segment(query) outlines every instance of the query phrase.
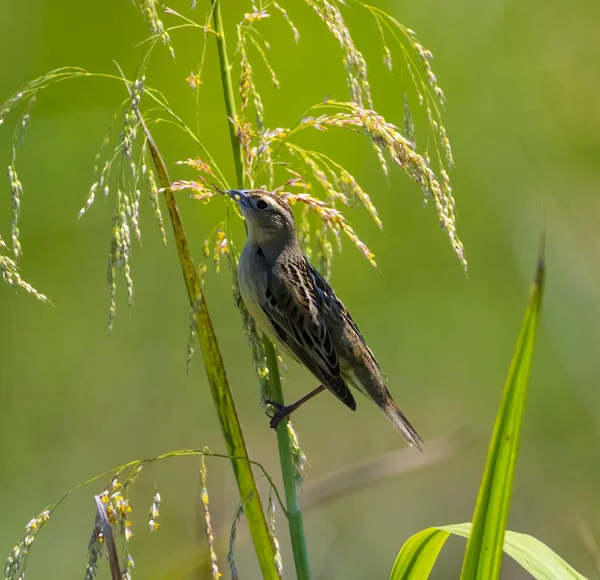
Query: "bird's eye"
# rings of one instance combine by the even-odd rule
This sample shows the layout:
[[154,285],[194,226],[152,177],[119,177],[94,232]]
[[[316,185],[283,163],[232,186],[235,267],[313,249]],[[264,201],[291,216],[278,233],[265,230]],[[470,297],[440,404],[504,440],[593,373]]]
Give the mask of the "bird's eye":
[[262,210],[267,209],[268,205],[267,202],[262,199],[259,199],[256,203],[256,208]]

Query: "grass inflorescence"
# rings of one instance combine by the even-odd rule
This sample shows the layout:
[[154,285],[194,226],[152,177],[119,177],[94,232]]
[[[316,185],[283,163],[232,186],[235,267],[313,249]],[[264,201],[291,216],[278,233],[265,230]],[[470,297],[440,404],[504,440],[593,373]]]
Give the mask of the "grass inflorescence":
[[206,485],[207,471],[205,463],[205,457],[202,455],[200,473],[202,490],[200,496],[204,514],[205,526],[205,530],[208,544],[211,563],[211,573],[213,580],[218,580],[221,575],[219,571],[216,553],[214,543],[214,536],[209,508],[208,490]]
[[[177,457],[201,457],[200,471],[202,486],[200,500],[204,510],[208,540],[212,550],[211,557],[216,568],[216,555],[214,555],[214,538],[208,510],[208,493],[206,485],[207,468],[204,459],[209,457],[238,460],[244,460],[204,450],[180,450],[171,452],[149,459],[135,460],[98,475],[68,491],[63,497],[43,510],[39,515],[29,521],[22,538],[9,554],[4,567],[4,580],[23,580],[32,545],[41,529],[47,525],[54,511],[72,494],[99,481],[108,479],[108,483],[96,497],[102,505],[102,510],[111,528],[110,533],[113,541],[119,544],[118,555],[119,565],[123,578],[130,580],[134,562],[129,546],[134,535],[131,518],[132,510],[130,495],[141,473],[155,463]],[[97,577],[100,564],[105,555],[107,544],[106,531],[97,512],[88,546],[88,558],[84,575],[85,580],[92,580]],[[162,498],[156,486],[149,514],[149,532],[154,532],[159,528],[158,521]],[[281,497],[270,476],[258,462],[251,463],[259,469],[267,481],[272,494],[272,501],[276,500],[285,512]],[[237,511],[236,524],[243,514],[243,509]]]
[[48,299],[45,295],[40,293],[20,276],[18,266],[14,259],[5,254],[9,251],[8,247],[0,236],[0,273],[3,280],[11,286],[21,288],[43,302],[49,303]]
[[[272,190],[291,205],[300,205],[299,238],[307,255],[313,254],[323,275],[330,277],[335,249],[342,251],[344,236],[375,266],[374,255],[345,216],[347,208],[363,208],[382,230],[384,221],[377,209],[377,200],[342,163],[316,148],[307,149],[295,138],[300,131],[337,129],[363,134],[370,142],[385,175],[397,164],[434,204],[440,225],[465,270],[465,253],[456,231],[456,210],[449,175],[454,160],[442,114],[446,97],[431,65],[433,54],[421,44],[414,32],[378,8],[355,2],[372,16],[381,35],[383,60],[389,70],[405,69],[411,86],[401,86],[403,129],[377,113],[369,78],[367,63],[345,19],[346,4],[336,0],[304,0],[341,48],[347,95],[340,99],[326,99],[307,110],[293,113],[287,128],[270,126],[264,91],[279,89],[280,80],[271,62],[271,46],[262,25],[276,19],[291,32],[290,41],[300,42],[301,33],[284,4],[271,0],[255,3],[235,16],[234,49],[228,54],[218,0],[212,0],[201,22],[165,6],[164,17],[178,21],[173,27],[163,24],[163,6],[154,0],[134,0],[148,24],[150,36],[145,42],[146,51],[133,79],[120,74],[93,74],[78,68],[60,68],[29,83],[0,107],[0,124],[18,106],[23,110],[16,124],[8,173],[12,207],[12,258],[5,255],[9,250],[0,237],[0,270],[5,281],[47,301],[18,275],[17,262],[22,253],[18,220],[24,191],[16,167],[17,151],[30,120],[33,103],[43,89],[67,79],[95,76],[123,83],[125,97],[115,115],[121,128],[118,138],[109,131],[94,162],[94,178],[78,215],[81,219],[100,195],[114,203],[108,264],[109,331],[115,321],[118,278],[123,277],[130,308],[134,302],[133,245],[142,241],[141,204],[147,199],[164,246],[168,241],[160,198],[165,197],[190,300],[189,337],[187,348],[188,369],[197,336],[204,354],[215,403],[230,451],[237,448],[233,461],[245,461],[246,471],[236,475],[242,496],[232,529],[228,561],[233,578],[238,576],[233,553],[237,522],[246,513],[264,577],[281,577],[283,565],[275,532],[275,505],[270,495],[266,522],[251,470],[241,431],[203,293],[204,276],[209,260],[218,274],[224,259],[232,276],[233,299],[240,313],[260,387],[260,404],[281,394],[279,357],[270,343],[264,341],[242,302],[236,280],[237,254],[230,227],[231,205],[225,201],[225,217],[205,238],[200,265],[191,259],[174,195],[182,191],[203,204],[223,197],[218,193],[229,188],[228,180],[200,138],[201,110],[199,103],[208,40],[216,40],[237,176],[236,186]],[[155,47],[164,44],[174,58],[174,34],[190,27],[200,34],[201,56],[185,80],[195,93],[196,131],[173,110],[164,94],[148,85],[148,66]],[[119,567],[123,578],[129,578],[134,564],[127,547],[132,536],[128,493],[143,467],[156,460],[128,464],[128,476],[121,469],[97,498],[101,505],[91,538],[86,578],[96,578],[107,525],[121,546]],[[307,461],[291,422],[281,425],[277,435],[289,509],[281,505],[289,523],[297,573],[303,580],[310,574],[300,510],[296,495]],[[171,181],[150,132],[159,124],[176,126],[190,139],[198,153],[179,163],[196,171],[194,178]],[[184,452],[201,456],[202,499],[213,578],[220,576],[209,512],[204,452]],[[156,490],[149,515],[149,531],[157,530],[161,496]],[[13,556],[10,580],[23,573],[22,547]],[[271,86],[258,86],[256,70],[265,69]],[[417,118],[427,118],[427,139],[421,139]],[[425,114],[413,116],[412,94]],[[238,78],[238,89],[235,93],[232,77]],[[308,219],[311,212],[319,219]]]

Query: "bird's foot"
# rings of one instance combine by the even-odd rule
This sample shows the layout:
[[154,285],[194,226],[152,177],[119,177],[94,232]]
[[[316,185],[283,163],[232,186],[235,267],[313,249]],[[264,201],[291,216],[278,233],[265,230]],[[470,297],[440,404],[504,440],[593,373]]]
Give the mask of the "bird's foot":
[[282,420],[287,418],[291,412],[295,409],[295,405],[286,406],[271,400],[266,400],[265,403],[277,409],[273,415],[266,414],[270,417],[270,427],[275,430],[279,424]]

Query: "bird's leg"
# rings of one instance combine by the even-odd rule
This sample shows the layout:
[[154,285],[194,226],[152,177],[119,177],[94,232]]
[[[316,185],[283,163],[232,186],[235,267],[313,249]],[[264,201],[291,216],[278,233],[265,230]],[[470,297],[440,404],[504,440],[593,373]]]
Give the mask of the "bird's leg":
[[321,392],[326,389],[323,385],[319,385],[318,387],[291,405],[287,406],[268,400],[264,401],[278,410],[271,416],[270,427],[274,429],[277,427],[281,420],[288,417],[289,415],[303,404]]

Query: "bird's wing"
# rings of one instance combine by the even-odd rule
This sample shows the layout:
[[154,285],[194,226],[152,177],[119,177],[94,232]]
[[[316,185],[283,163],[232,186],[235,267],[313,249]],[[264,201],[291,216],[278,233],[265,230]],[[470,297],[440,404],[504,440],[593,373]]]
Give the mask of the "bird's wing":
[[310,271],[311,266],[302,256],[302,259],[282,263],[270,273],[266,290],[266,299],[263,309],[283,344],[331,391],[353,411],[356,407],[356,403],[348,387],[341,376],[338,357],[331,337],[323,319],[324,306],[322,295],[317,291]]
[[364,349],[368,354],[371,361],[378,371],[383,375],[379,364],[374,355],[368,346],[359,329],[346,308],[329,284],[317,270],[307,261],[310,274],[317,292],[320,296],[323,304],[328,308],[335,308],[337,317],[341,318],[353,331],[357,340],[361,342]]

